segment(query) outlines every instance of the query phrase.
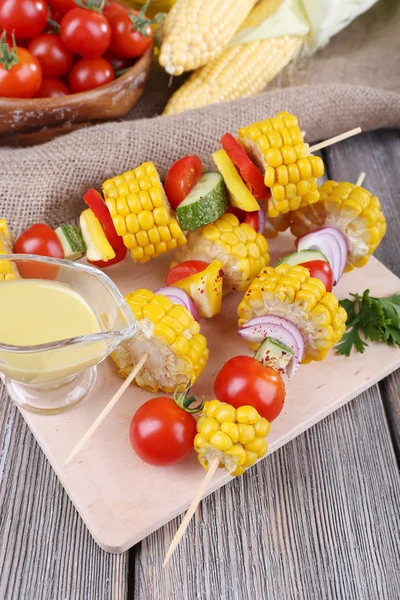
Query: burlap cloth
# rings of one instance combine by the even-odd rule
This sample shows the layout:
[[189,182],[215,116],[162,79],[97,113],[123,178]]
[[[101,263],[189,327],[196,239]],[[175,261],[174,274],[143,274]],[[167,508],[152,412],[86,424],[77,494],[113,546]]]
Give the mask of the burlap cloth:
[[329,45],[312,58],[290,66],[262,93],[256,97],[229,102],[168,117],[154,117],[164,106],[170,91],[167,78],[155,72],[147,90],[141,100],[126,120],[83,129],[66,135],[42,145],[26,149],[0,149],[0,216],[5,216],[16,234],[35,221],[45,222],[53,226],[76,219],[83,207],[82,194],[91,186],[98,187],[105,178],[149,160],[155,162],[162,176],[173,161],[186,154],[199,154],[206,167],[213,168],[211,152],[219,147],[219,138],[227,131],[236,132],[240,126],[264,118],[284,109],[297,114],[308,141],[326,138],[358,126],[365,130],[400,126],[400,0],[381,0],[375,6],[333,39]]

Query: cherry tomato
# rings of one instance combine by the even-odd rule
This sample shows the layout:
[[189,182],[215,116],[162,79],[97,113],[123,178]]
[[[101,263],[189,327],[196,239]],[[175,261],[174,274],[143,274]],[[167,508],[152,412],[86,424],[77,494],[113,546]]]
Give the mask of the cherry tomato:
[[74,0],[47,0],[47,2],[54,12],[56,14],[63,15],[67,13],[69,11],[77,7],[77,5]]
[[333,275],[332,270],[329,263],[325,261],[321,260],[315,260],[303,263],[302,262],[300,266],[307,268],[310,272],[310,276],[321,280],[324,284],[327,292],[331,292],[333,287]]
[[107,1],[102,11],[104,16],[110,21],[113,16],[121,14],[128,14],[128,10],[121,4],[117,2],[109,1]]
[[87,91],[106,84],[115,79],[114,73],[110,63],[101,57],[96,59],[81,59],[73,66],[68,79],[68,84],[73,93],[77,93]]
[[244,182],[253,195],[258,201],[270,197],[270,193],[264,182],[264,177],[262,173],[250,159],[243,148],[235,138],[231,134],[227,133],[222,137],[221,142],[224,149],[234,164]]
[[40,87],[35,97],[39,98],[54,97],[64,96],[70,94],[70,91],[66,85],[61,81],[57,79],[53,78],[44,78]]
[[61,78],[69,72],[73,63],[73,54],[68,49],[62,41],[60,37],[54,34],[45,33],[40,35],[31,41],[28,47],[29,51],[34,55],[41,64],[44,77]]
[[214,391],[217,399],[232,405],[237,408],[243,405],[251,405],[255,407],[259,414],[270,422],[277,418],[283,407],[285,399],[285,388],[281,375],[271,368],[262,366],[255,358],[247,356],[238,356],[229,360],[222,368],[214,381]]
[[175,464],[185,459],[193,449],[193,443],[196,432],[196,421],[194,417],[178,406],[173,399],[166,397],[158,397],[148,401],[138,409],[133,418],[130,427],[130,440],[135,453],[145,462],[157,466],[166,466]]
[[18,47],[10,50],[12,57],[18,62],[9,68],[4,65],[10,64],[2,51],[2,55],[0,58],[0,97],[25,98],[30,98],[34,96],[39,89],[42,82],[42,70],[39,62],[29,51],[23,48]]
[[109,23],[105,16],[98,12],[77,7],[65,14],[61,22],[60,29],[60,37],[67,48],[72,52],[86,58],[98,58],[107,50],[110,45],[111,37],[111,31]]
[[132,64],[132,59],[126,58],[121,58],[115,54],[109,49],[103,56],[104,59],[108,61],[111,65],[114,71],[120,71],[130,67]]
[[38,35],[44,28],[47,22],[48,10],[45,0],[2,0],[0,3],[0,30],[5,30],[15,35],[16,39],[32,38]]
[[111,44],[111,48],[114,53],[122,57],[131,58],[141,56],[151,46],[153,38],[153,32],[150,26],[142,23],[139,19],[135,20],[136,10],[130,14],[125,11],[124,13],[115,14],[110,20],[110,24],[112,35]]
[[175,210],[196,184],[203,172],[203,167],[200,158],[194,155],[181,158],[173,164],[169,170],[165,179],[164,188],[171,206]]
[[170,286],[177,282],[190,276],[198,273],[205,270],[209,265],[207,262],[198,260],[190,260],[181,263],[170,269],[167,274],[166,278],[166,282],[167,286]]
[[[64,258],[64,252],[61,244],[54,230],[50,227],[44,224],[35,224],[30,227],[18,237],[15,243],[15,253],[20,254],[30,254],[58,258]],[[32,262],[19,262],[18,269],[22,277],[27,278],[32,278],[55,279],[58,272],[58,267],[51,265],[44,265]]]

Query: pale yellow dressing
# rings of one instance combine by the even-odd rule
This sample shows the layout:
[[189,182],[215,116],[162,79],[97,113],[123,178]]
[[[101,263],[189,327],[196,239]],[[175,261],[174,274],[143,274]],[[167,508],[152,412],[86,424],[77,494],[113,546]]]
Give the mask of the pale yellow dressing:
[[[29,346],[49,343],[94,333],[100,332],[101,328],[98,318],[84,297],[66,284],[54,281],[22,279],[0,284],[0,343],[18,346]],[[30,353],[14,353],[0,349],[0,370],[14,379],[27,383],[35,384],[61,380],[71,376],[95,364],[106,352],[106,342],[99,342],[89,342],[66,346],[55,350]]]

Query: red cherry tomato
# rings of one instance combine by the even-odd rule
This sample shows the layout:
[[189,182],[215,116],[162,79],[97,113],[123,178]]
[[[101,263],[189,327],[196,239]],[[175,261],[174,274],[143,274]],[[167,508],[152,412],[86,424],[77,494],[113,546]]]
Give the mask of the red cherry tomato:
[[54,97],[64,96],[70,94],[70,91],[66,85],[61,81],[57,79],[53,78],[44,78],[40,87],[35,97],[39,98]]
[[271,368],[262,366],[255,358],[247,356],[238,356],[229,360],[222,368],[214,381],[214,391],[217,399],[232,405],[236,408],[245,405],[251,405],[255,407],[259,414],[270,422],[277,418],[282,410],[285,399],[285,388],[281,375]]
[[171,206],[175,210],[196,184],[203,172],[203,167],[200,158],[194,155],[181,158],[173,164],[169,170],[165,179],[164,188]]
[[167,274],[166,278],[166,282],[167,286],[170,286],[177,282],[190,276],[196,274],[205,270],[209,265],[207,262],[198,260],[190,260],[181,263],[171,268]]
[[30,98],[34,96],[39,89],[42,82],[42,70],[39,62],[29,51],[23,48],[18,47],[10,51],[15,58],[16,55],[17,64],[13,64],[10,69],[3,66],[8,63],[3,54],[0,58],[0,97],[23,98]]
[[115,79],[114,73],[110,63],[101,57],[96,59],[81,59],[73,66],[68,79],[68,84],[72,92],[77,93],[87,91],[106,84]]
[[321,280],[324,284],[327,292],[331,292],[333,287],[333,273],[331,268],[328,262],[321,260],[315,260],[303,263],[302,262],[300,266],[307,268],[310,272],[310,276]]
[[104,54],[110,45],[111,37],[111,31],[109,23],[105,16],[98,12],[77,7],[65,14],[61,22],[60,29],[60,37],[67,48],[73,53],[86,58],[97,58]]
[[117,2],[109,1],[107,1],[102,11],[104,16],[110,21],[112,17],[116,15],[123,14],[128,14],[129,11],[121,4]]
[[[30,227],[18,237],[15,243],[15,253],[20,254],[30,254],[58,258],[64,258],[64,252],[61,244],[54,230],[50,227],[44,224],[35,224]],[[51,265],[43,265],[32,262],[18,262],[18,269],[22,277],[27,278],[32,278],[55,279],[58,272],[58,267]]]
[[130,427],[130,439],[134,452],[145,462],[157,466],[166,466],[175,464],[185,459],[193,449],[193,443],[196,432],[196,422],[195,418],[177,405],[173,399],[166,397],[158,397],[148,401],[138,409],[133,418]]
[[41,65],[44,77],[61,78],[69,72],[73,63],[73,54],[68,49],[62,41],[60,37],[54,34],[45,33],[40,35],[31,41],[28,47],[29,51],[37,58]]
[[77,5],[74,0],[47,0],[47,2],[52,9],[55,14],[63,15],[67,13],[69,11],[77,7]]
[[258,201],[270,197],[270,193],[264,182],[264,177],[262,173],[250,159],[243,148],[231,134],[227,133],[222,137],[221,142],[224,149],[234,164],[244,182],[253,195]]
[[110,19],[111,33],[112,31],[111,48],[114,53],[122,57],[131,58],[141,56],[151,46],[153,38],[153,32],[150,26],[145,24],[138,26],[135,21],[136,10],[130,14],[126,11],[123,13],[116,14]]
[[45,0],[2,0],[0,3],[0,30],[5,30],[15,35],[16,39],[27,39],[37,36],[44,28],[47,22],[48,10]]
[[102,57],[109,62],[113,68],[114,72],[123,70],[130,67],[132,64],[132,59],[126,58],[121,58],[115,54],[109,49]]

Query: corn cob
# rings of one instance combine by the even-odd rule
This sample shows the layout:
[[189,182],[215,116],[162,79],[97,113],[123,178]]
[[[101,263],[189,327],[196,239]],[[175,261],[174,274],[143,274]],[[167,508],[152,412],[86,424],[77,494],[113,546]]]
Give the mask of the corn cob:
[[131,171],[126,172],[104,182],[102,187],[105,200],[113,220],[117,232],[123,239],[126,246],[130,251],[133,261],[145,262],[186,243],[186,238],[172,212],[158,174],[153,163],[146,162]]
[[217,456],[220,462],[219,466],[226,468],[234,477],[243,474],[245,470],[266,454],[268,446],[264,438],[268,435],[270,428],[269,422],[260,416],[255,408],[251,406],[242,406],[237,409],[228,404],[220,402],[216,399],[205,403],[204,408],[197,422],[197,434],[194,440],[194,447],[197,453],[200,464],[207,470]]
[[180,75],[185,71],[193,70],[211,61],[221,52],[245,19],[255,4],[256,0],[207,0],[177,0],[166,18],[163,33],[163,40],[160,51],[159,62],[170,75]]
[[[14,239],[8,227],[6,220],[2,218],[0,221],[0,254],[13,254]],[[0,260],[0,282],[5,281],[12,280],[19,277],[18,271],[16,267],[15,263],[10,261]]]
[[223,264],[225,290],[244,291],[262,268],[269,262],[268,245],[265,237],[260,234],[256,233],[254,229],[245,223],[240,224],[238,219],[234,214],[225,213],[213,223],[195,231],[189,232],[188,237],[188,244],[183,248],[178,250],[171,266],[189,260],[195,259],[210,262],[217,260]]
[[324,172],[324,167],[321,157],[310,155],[308,144],[304,143],[303,135],[298,126],[297,118],[284,110],[273,118],[241,128],[238,133],[238,139],[250,156],[261,168],[265,169],[265,183],[271,190],[271,197],[268,203],[268,217],[274,218],[307,205],[317,202],[319,198],[316,179],[322,176]]
[[113,352],[112,357],[117,366],[122,377],[127,377],[144,353],[148,351],[149,357],[144,366],[135,380],[137,385],[152,392],[172,392],[179,387],[183,389],[190,381],[193,385],[204,369],[208,358],[207,340],[200,332],[200,327],[191,314],[186,308],[172,303],[170,299],[162,295],[154,295],[151,291],[144,289],[138,289],[125,297],[138,322],[138,330],[134,337],[124,342]]
[[172,96],[167,104],[163,114],[174,114],[215,103],[256,95],[290,62],[297,53],[302,43],[302,38],[285,36],[266,40],[260,40],[234,46],[225,50],[222,54],[193,73]]
[[319,189],[320,199],[316,204],[299,209],[291,215],[291,231],[295,237],[299,237],[313,230],[323,226],[336,227],[346,236],[348,244],[348,258],[345,271],[349,271],[356,267],[363,267],[368,261],[370,256],[377,248],[386,232],[386,222],[385,217],[381,209],[379,199],[366,189],[348,182],[338,182],[330,180],[323,183]]
[[[323,360],[332,346],[340,340],[346,328],[346,313],[332,293],[327,292],[323,283],[318,279],[310,277],[309,270],[301,266],[290,266],[286,264],[282,264],[275,268],[269,267],[264,268],[256,278],[245,294],[238,308],[239,327],[254,317],[266,315],[274,315],[284,317],[291,321],[303,335],[305,348],[302,363],[306,363]],[[252,348],[256,350],[261,344],[251,344]]]

